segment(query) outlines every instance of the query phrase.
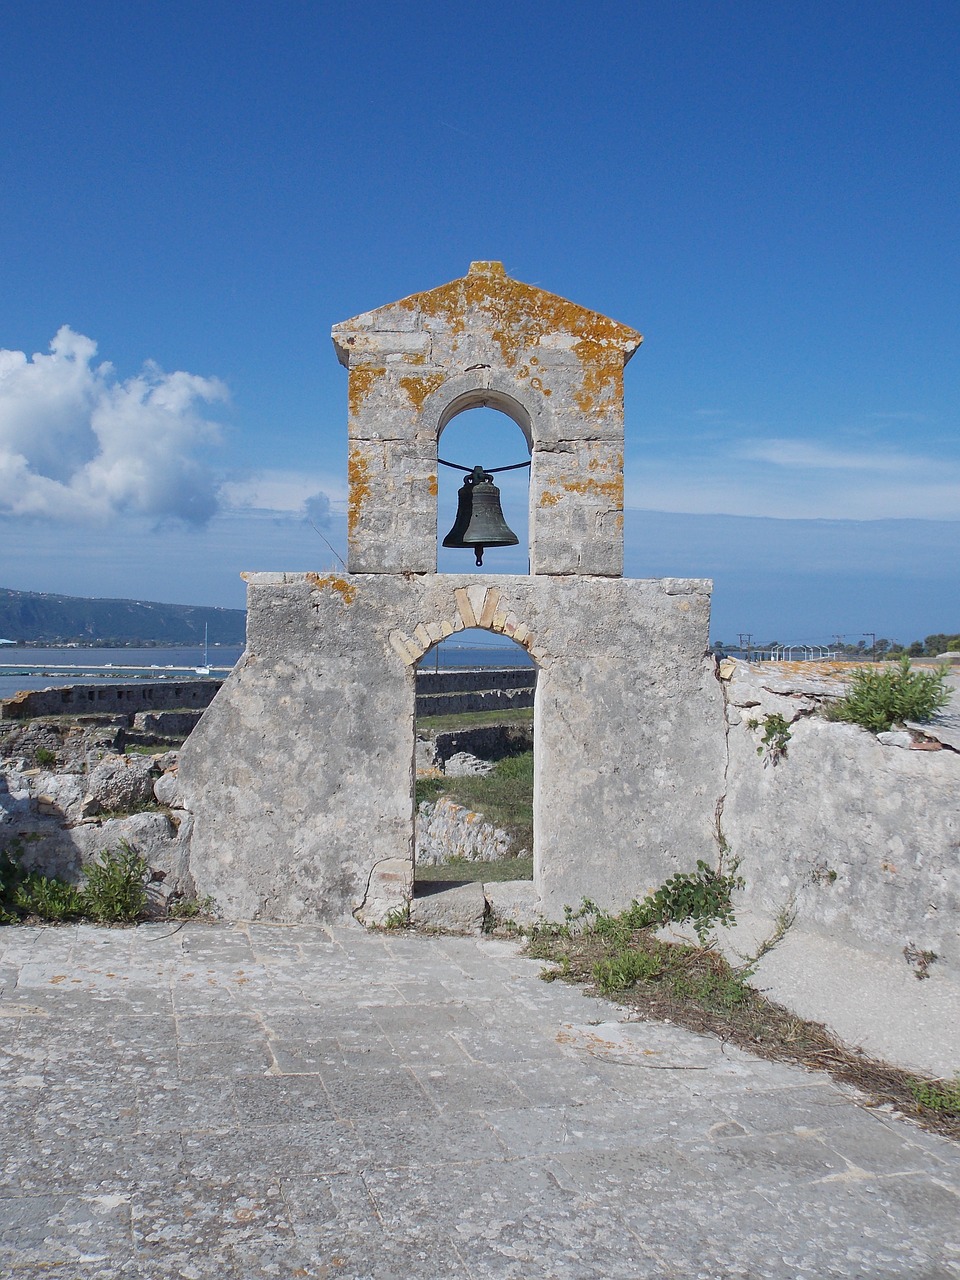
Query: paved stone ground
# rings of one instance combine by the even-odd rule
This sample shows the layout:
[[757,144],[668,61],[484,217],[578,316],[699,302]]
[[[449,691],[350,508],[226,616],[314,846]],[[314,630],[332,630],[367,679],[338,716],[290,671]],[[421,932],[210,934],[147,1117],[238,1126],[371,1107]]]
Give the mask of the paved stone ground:
[[19,1278],[321,1278],[414,1280],[683,1277],[960,1277],[960,1149],[892,1116],[864,1109],[827,1078],[759,1060],[668,1025],[621,1022],[617,1007],[538,980],[538,964],[518,958],[513,944],[488,940],[365,934],[357,927],[187,925],[114,929],[0,929],[2,1154],[0,1275]]

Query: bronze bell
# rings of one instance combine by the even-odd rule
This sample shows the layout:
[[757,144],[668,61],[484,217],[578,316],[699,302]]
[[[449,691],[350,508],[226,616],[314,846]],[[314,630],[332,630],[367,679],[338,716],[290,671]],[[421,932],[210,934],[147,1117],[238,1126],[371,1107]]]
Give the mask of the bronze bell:
[[441,544],[445,547],[474,549],[477,566],[481,566],[485,547],[518,545],[519,540],[504,520],[500,502],[500,491],[493,482],[492,475],[476,465],[471,473],[467,474],[458,493],[458,511],[453,527]]

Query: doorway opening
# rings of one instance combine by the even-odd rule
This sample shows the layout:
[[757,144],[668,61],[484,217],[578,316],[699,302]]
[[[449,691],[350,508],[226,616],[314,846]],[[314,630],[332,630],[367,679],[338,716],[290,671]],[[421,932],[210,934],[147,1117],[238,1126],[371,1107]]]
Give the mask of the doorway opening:
[[473,882],[533,880],[535,735],[534,727],[537,669],[527,650],[509,638],[480,628],[456,633],[426,653],[418,666],[416,678],[414,896]]
[[458,510],[458,493],[464,481],[464,472],[445,465],[438,465],[438,571],[442,573],[471,572],[514,574],[527,574],[529,570],[529,467],[504,471],[499,469],[529,462],[531,450],[523,431],[506,413],[487,407],[472,407],[460,411],[442,429],[438,451],[443,460],[469,470],[478,465],[493,473],[493,480],[499,491],[501,508],[505,522],[518,538],[517,546],[491,546],[484,554],[482,567],[477,569],[470,549],[443,547],[443,540],[451,532]]

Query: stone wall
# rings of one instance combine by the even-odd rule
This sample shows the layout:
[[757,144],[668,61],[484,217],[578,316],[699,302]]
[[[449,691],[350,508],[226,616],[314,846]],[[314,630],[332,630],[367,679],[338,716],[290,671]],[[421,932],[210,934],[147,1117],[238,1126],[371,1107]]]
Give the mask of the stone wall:
[[[741,904],[773,916],[787,908],[799,923],[849,945],[891,957],[902,957],[904,950],[930,951],[957,975],[960,950],[960,752],[940,743],[935,732],[892,735],[888,745],[858,726],[829,722],[815,712],[823,701],[843,689],[835,680],[818,681],[799,673],[786,674],[773,665],[728,664],[725,725],[728,761],[720,822],[732,854],[739,856],[746,885]],[[789,722],[789,739],[782,757],[770,752],[762,743],[764,720],[775,713]]]
[[0,703],[0,719],[25,719],[38,716],[122,714],[132,715],[137,712],[175,709],[206,708],[223,682],[219,678],[152,682],[142,681],[90,685],[79,684],[35,691],[24,691]]
[[712,659],[706,659],[710,583],[698,580],[462,575],[257,574],[248,576],[248,649],[182,750],[179,773],[185,801],[195,820],[190,864],[200,893],[213,895],[228,916],[285,920],[332,919],[363,907],[372,879],[390,885],[382,900],[405,901],[412,888],[415,666],[431,646],[455,631],[478,625],[515,638],[537,663],[535,818],[535,884],[545,914],[558,917],[585,894],[616,908],[714,851],[714,809],[722,787],[724,756],[721,698]]
[[536,670],[532,667],[492,668],[452,669],[436,671],[418,671],[416,679],[416,713],[418,717],[469,713],[483,711],[506,711],[533,708],[536,684]]
[[443,796],[434,803],[422,803],[418,809],[416,827],[416,865],[444,864],[455,858],[470,861],[495,861],[511,856],[511,842],[509,834],[485,821],[482,814],[470,810]]

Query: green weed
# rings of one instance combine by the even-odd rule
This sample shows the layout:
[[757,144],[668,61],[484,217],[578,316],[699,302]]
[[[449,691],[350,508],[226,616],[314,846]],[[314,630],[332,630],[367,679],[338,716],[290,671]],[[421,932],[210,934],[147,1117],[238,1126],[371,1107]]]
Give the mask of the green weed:
[[826,706],[825,715],[830,720],[857,724],[875,734],[909,721],[924,722],[949,701],[952,691],[947,682],[948,671],[944,668],[934,671],[917,671],[912,669],[909,657],[904,656],[895,667],[878,670],[858,669],[854,674],[846,696]]
[[117,849],[102,851],[96,860],[85,867],[86,880],[81,891],[84,905],[84,914],[101,923],[133,922],[144,913],[147,902],[146,879],[149,869],[144,858],[125,841],[121,841]]
[[766,757],[771,764],[776,765],[787,753],[787,745],[791,737],[790,724],[781,713],[772,713],[765,717],[763,724],[764,730],[761,741],[761,745],[757,748],[757,754]]
[[929,1080],[915,1079],[910,1082],[909,1087],[919,1107],[945,1117],[960,1117],[960,1073],[951,1080]]
[[60,922],[80,918],[84,913],[84,902],[82,894],[74,885],[36,873],[31,873],[24,877],[13,895],[13,905],[22,916],[35,916],[47,921]]
[[580,909],[565,908],[565,928],[568,934],[578,931],[621,941],[636,931],[671,924],[691,923],[702,946],[714,925],[732,925],[734,918],[732,893],[743,884],[742,878],[736,875],[736,863],[729,873],[713,870],[704,860],[698,860],[695,872],[677,873],[650,895],[641,901],[634,900],[625,911],[613,917],[590,900],[583,899]]

